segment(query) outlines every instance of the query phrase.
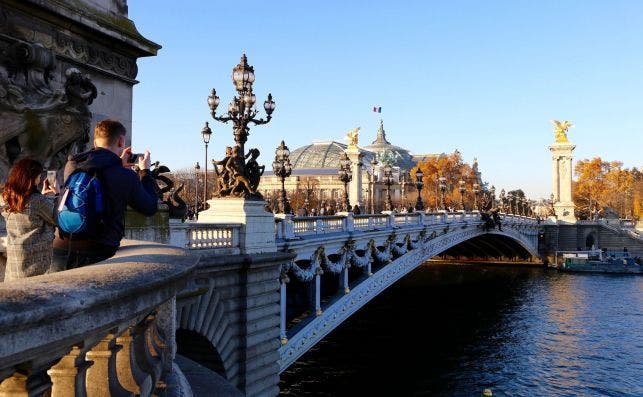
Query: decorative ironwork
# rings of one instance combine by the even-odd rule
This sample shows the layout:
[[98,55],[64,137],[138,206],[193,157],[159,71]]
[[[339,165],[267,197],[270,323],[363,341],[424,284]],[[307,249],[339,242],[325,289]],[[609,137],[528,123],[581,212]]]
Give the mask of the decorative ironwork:
[[288,201],[285,188],[285,179],[291,175],[292,171],[292,166],[289,158],[290,152],[283,139],[280,144],[276,149],[275,154],[275,159],[272,164],[274,175],[280,178],[281,182],[281,194],[278,200],[278,209],[279,213],[289,214],[292,212],[289,201]]
[[[256,97],[253,92],[252,86],[255,79],[254,68],[247,63],[246,55],[242,54],[240,63],[233,68],[232,79],[237,93],[228,106],[227,115],[217,116],[216,111],[220,101],[214,88],[207,100],[213,119],[223,123],[232,122],[234,138],[236,145],[227,152],[225,158],[217,163],[215,167],[219,189],[218,197],[244,197],[252,199],[262,199],[261,195],[257,190],[264,166],[259,166],[256,160],[259,155],[258,149],[251,149],[246,155],[244,146],[249,136],[249,124],[260,125],[270,122],[275,107],[275,103],[270,93],[264,103],[264,109],[267,115],[265,119],[256,117],[258,113],[255,107]],[[243,160],[249,157],[251,158],[246,164]],[[217,169],[220,164],[223,170]]]
[[348,192],[348,184],[352,179],[352,171],[351,169],[352,163],[345,152],[340,157],[340,165],[338,173],[340,181],[344,184],[344,193],[343,198],[341,204],[341,210],[345,212],[350,212],[351,209]]

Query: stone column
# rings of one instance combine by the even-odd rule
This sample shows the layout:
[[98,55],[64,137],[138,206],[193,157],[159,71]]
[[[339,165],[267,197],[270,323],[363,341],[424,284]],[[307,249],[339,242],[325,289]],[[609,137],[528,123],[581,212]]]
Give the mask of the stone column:
[[362,197],[362,181],[361,160],[362,154],[358,148],[349,148],[345,151],[352,164],[351,166],[352,172],[352,179],[349,185],[349,200],[352,206],[358,204],[363,213],[365,210],[365,204]]
[[574,211],[575,206],[572,199],[571,187],[572,183],[572,152],[576,146],[568,142],[558,142],[548,147],[552,153],[553,180],[552,182],[554,198],[554,209],[558,220],[568,223],[576,223]]

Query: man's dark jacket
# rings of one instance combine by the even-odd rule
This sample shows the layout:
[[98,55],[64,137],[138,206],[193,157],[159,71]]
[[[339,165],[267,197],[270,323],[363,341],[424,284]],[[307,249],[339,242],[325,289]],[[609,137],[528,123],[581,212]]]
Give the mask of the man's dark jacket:
[[97,148],[86,152],[75,155],[67,164],[65,168],[65,181],[73,170],[83,170],[89,172],[96,171],[102,187],[105,212],[103,219],[104,224],[100,235],[91,239],[92,243],[115,249],[117,249],[124,234],[124,219],[125,211],[128,205],[142,214],[148,216],[155,215],[157,207],[156,185],[149,170],[140,170],[140,176],[133,170],[123,167],[121,158],[111,151],[101,148]]

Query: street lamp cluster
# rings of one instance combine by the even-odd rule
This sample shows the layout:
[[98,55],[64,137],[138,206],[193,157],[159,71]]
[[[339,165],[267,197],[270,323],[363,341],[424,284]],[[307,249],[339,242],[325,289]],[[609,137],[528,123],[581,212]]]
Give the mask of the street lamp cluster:
[[285,214],[289,214],[292,212],[289,201],[288,201],[285,188],[285,179],[291,175],[292,171],[292,166],[289,158],[290,152],[284,141],[282,140],[280,145],[276,148],[275,155],[275,159],[272,164],[274,175],[280,178],[281,184],[281,193],[278,202],[278,212]]

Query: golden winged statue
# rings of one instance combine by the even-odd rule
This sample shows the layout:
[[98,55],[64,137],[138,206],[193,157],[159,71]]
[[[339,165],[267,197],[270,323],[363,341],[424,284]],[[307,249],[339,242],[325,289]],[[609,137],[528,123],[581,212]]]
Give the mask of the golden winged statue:
[[551,120],[554,125],[555,141],[557,143],[568,143],[569,141],[567,137],[567,133],[568,129],[574,126],[571,122],[566,120],[565,121]]
[[359,127],[352,129],[347,132],[346,137],[347,137],[349,142],[348,144],[348,148],[357,148],[359,131],[360,131],[360,127]]

